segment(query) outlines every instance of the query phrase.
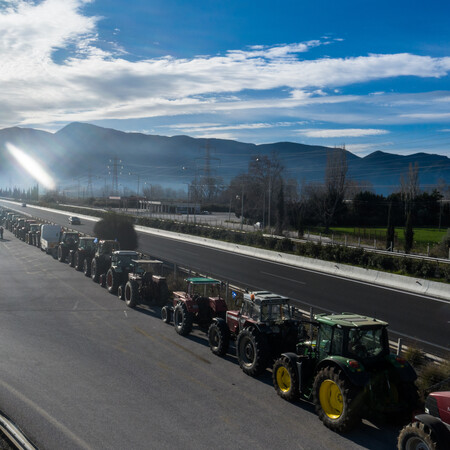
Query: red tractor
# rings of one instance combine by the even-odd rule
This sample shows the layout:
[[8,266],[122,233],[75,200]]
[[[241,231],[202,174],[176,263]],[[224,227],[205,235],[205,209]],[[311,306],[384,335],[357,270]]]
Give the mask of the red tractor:
[[207,329],[213,320],[218,317],[225,318],[227,307],[225,300],[221,297],[220,290],[222,283],[215,279],[200,277],[195,277],[186,279],[187,285],[186,291],[177,291],[173,293],[173,298],[167,305],[162,308],[161,314],[164,322],[170,323],[173,316],[174,327],[177,333],[181,335],[186,335],[190,333],[195,322],[202,328]]
[[165,277],[160,274],[162,274],[163,262],[158,260],[152,260],[141,259],[137,260],[133,260],[133,269],[128,274],[128,280],[125,285],[119,285],[118,292],[119,299],[123,299],[128,307],[133,308],[138,304],[150,304],[158,306],[166,305],[169,299],[169,291]]
[[401,431],[398,438],[398,450],[418,449],[423,450],[442,450],[450,448],[450,391],[444,392],[435,392],[430,394],[427,398],[425,404],[425,414],[420,414],[415,416],[415,421],[405,426]]
[[221,356],[227,353],[230,339],[236,340],[236,352],[240,367],[247,375],[256,376],[263,372],[274,358],[283,352],[295,350],[298,338],[299,322],[294,319],[294,309],[289,305],[290,299],[265,291],[257,291],[245,294],[240,310],[227,311],[225,320],[221,318],[214,319],[208,331],[209,342],[211,350],[214,354]]

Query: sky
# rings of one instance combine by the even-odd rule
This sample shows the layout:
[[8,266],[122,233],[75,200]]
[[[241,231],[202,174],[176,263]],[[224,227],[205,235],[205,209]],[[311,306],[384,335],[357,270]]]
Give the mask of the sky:
[[14,126],[35,128],[55,132],[75,120],[124,131],[169,136],[179,135],[230,139],[257,144],[286,141],[315,145],[342,146],[361,157],[378,150],[400,154],[424,152],[450,156],[450,2],[446,0],[365,0],[361,1],[305,0],[252,1],[244,0],[0,0],[0,129]]

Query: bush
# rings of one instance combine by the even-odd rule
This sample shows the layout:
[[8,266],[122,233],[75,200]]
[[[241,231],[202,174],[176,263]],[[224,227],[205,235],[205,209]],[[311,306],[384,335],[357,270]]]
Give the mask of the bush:
[[425,362],[425,354],[421,349],[414,347],[408,347],[404,352],[404,356],[407,361],[415,368],[419,368],[423,366]]
[[116,239],[119,241],[121,249],[128,250],[135,250],[138,246],[138,239],[137,234],[134,228],[133,221],[130,217],[113,213],[108,213],[105,217],[95,224],[94,229],[95,235],[100,239],[112,240]]
[[433,391],[438,391],[450,390],[450,362],[448,361],[441,364],[430,363],[424,367],[421,371],[420,376],[417,383],[422,392],[426,394]]
[[280,252],[292,252],[294,247],[293,241],[288,238],[283,238],[285,239],[279,240],[276,244],[275,249]]

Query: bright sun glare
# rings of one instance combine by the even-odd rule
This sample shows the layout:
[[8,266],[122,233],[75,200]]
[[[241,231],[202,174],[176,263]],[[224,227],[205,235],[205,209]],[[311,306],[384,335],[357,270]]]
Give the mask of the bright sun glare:
[[8,143],[7,142],[6,146],[9,152],[22,167],[34,178],[40,183],[48,189],[55,189],[55,183],[49,174],[45,171],[41,165],[30,156],[12,144]]

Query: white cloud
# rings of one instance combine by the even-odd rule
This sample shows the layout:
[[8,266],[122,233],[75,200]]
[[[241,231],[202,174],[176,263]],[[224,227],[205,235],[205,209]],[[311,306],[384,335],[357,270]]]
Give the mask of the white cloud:
[[401,114],[400,117],[428,120],[445,120],[450,119],[450,113],[412,113],[410,114]]
[[368,136],[383,135],[389,133],[389,131],[380,129],[306,129],[304,130],[300,130],[296,133],[312,138],[327,138],[350,137],[359,137]]
[[[114,52],[108,52],[97,47],[96,26],[99,18],[83,16],[82,9],[87,0],[44,0],[38,4],[17,0],[0,5],[0,53],[3,61],[0,67],[1,93],[0,127],[16,124],[44,124],[77,120],[84,121],[148,117],[222,111],[232,112],[245,109],[270,108],[285,108],[290,115],[293,108],[319,104],[334,104],[356,100],[357,96],[325,95],[326,88],[339,94],[338,87],[398,76],[439,77],[447,75],[450,70],[450,57],[437,58],[407,54],[361,56],[345,58],[299,59],[310,48],[330,43],[319,40],[273,46],[254,46],[244,50],[231,50],[223,55],[206,56],[184,59],[169,57],[131,61],[125,60],[124,51],[117,45]],[[271,94],[261,100],[241,99],[239,94],[245,90],[266,91]],[[274,92],[284,90],[291,93],[289,98]]]

